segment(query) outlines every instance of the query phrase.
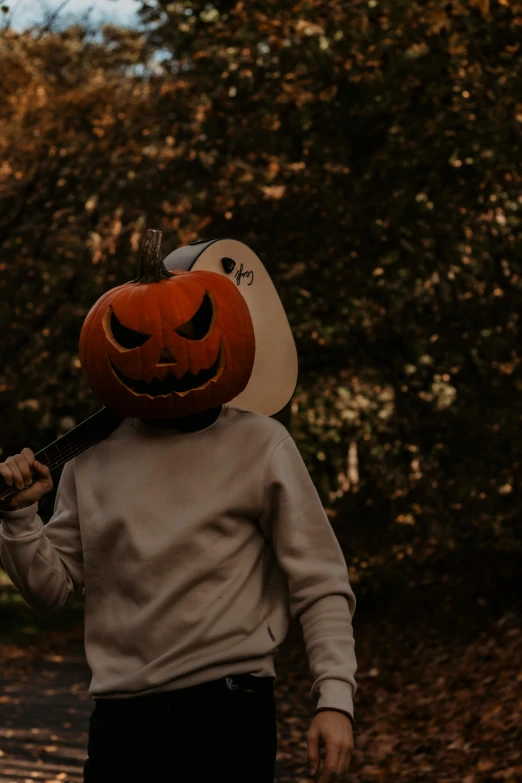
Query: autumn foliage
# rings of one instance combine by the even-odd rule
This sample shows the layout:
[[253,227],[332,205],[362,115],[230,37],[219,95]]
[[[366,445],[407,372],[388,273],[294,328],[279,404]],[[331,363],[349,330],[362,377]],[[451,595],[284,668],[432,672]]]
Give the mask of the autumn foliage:
[[[162,230],[164,255],[198,238],[233,237],[253,247],[272,274],[289,315],[300,357],[300,382],[292,404],[292,429],[344,548],[359,603],[354,625],[359,664],[356,714],[362,728],[349,778],[353,782],[424,781],[475,783],[521,780],[520,606],[522,471],[522,0],[308,0],[190,1],[152,0],[143,3],[141,32],[109,26],[96,32],[77,26],[60,31],[3,32],[0,37],[0,362],[1,460],[27,446],[37,450],[101,407],[83,380],[78,351],[79,332],[89,308],[108,290],[137,277],[138,251],[147,227]],[[279,660],[280,783],[305,779],[305,731],[311,708],[307,666],[302,649],[291,639]],[[10,699],[32,707],[15,668],[0,718],[6,727],[15,714]],[[51,515],[54,491],[39,504],[44,520]],[[4,630],[22,609],[2,607]]]
[[418,540],[511,548],[520,540],[522,375],[520,348],[522,289],[521,259],[522,2],[487,2],[279,2],[154,2],[143,7],[144,32],[107,27],[95,36],[80,27],[44,35],[6,31],[0,41],[1,278],[0,285],[2,450],[6,456],[28,445],[36,450],[99,407],[82,380],[77,342],[86,311],[106,290],[136,276],[138,249],[146,226],[163,230],[164,254],[197,238],[231,236],[255,248],[277,282],[296,336],[301,363],[300,384],[293,403],[293,431],[326,505],[340,511],[336,524],[365,550],[385,546],[404,559]]

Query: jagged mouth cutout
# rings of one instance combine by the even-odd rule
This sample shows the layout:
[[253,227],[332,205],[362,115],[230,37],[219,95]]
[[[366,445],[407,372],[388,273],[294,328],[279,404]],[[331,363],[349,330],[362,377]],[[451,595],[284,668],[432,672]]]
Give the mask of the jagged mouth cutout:
[[108,356],[110,366],[116,378],[130,392],[138,396],[147,396],[151,398],[162,396],[166,397],[174,393],[180,396],[184,396],[190,392],[205,389],[209,384],[218,380],[225,368],[225,355],[223,343],[221,340],[216,362],[209,368],[194,374],[188,370],[180,379],[173,375],[168,375],[164,380],[156,379],[149,383],[142,380],[135,380],[127,377],[117,369]]

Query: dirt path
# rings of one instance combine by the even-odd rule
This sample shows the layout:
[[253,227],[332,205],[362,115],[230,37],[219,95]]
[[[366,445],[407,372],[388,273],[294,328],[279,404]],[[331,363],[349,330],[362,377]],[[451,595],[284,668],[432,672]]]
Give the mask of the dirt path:
[[44,781],[48,783],[81,783],[87,736],[88,717],[92,709],[88,691],[89,673],[85,660],[81,643],[68,643],[64,650],[56,637],[50,644],[47,652],[39,646],[23,650],[14,647],[2,649],[2,669],[0,707],[0,782],[5,783],[23,783],[27,781]]
[[[368,623],[356,631],[359,665],[359,691],[356,698],[357,717],[362,730],[346,783],[490,783],[522,781],[522,635],[520,617],[509,613],[465,643],[453,642],[417,628],[400,635],[392,625]],[[86,744],[88,719],[93,705],[88,693],[89,676],[79,628],[75,638],[48,633],[32,648],[3,647],[0,688],[0,783],[28,783],[35,780],[50,783],[81,783]],[[277,662],[277,693],[279,744],[276,783],[304,783],[311,780],[306,773],[306,731],[313,713],[306,656],[299,629],[293,628],[281,649]]]

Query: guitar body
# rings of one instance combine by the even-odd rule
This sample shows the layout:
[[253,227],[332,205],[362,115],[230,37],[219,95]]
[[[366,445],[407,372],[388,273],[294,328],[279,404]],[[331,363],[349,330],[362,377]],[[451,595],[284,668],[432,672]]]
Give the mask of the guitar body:
[[230,404],[270,416],[279,413],[290,400],[295,390],[298,374],[298,361],[296,347],[288,320],[282,303],[268,272],[259,258],[247,245],[233,239],[218,239],[197,242],[174,251],[163,260],[168,271],[179,270],[193,271],[198,270],[212,271],[227,277],[236,285],[247,303],[254,326],[256,341],[256,351],[254,365],[248,385]]

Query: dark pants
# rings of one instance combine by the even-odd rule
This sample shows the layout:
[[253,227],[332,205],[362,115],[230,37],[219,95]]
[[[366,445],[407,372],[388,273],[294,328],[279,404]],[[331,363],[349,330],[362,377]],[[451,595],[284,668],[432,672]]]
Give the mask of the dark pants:
[[84,783],[126,783],[135,779],[147,783],[209,783],[218,779],[231,783],[273,783],[277,741],[274,678],[242,674],[168,692],[120,699],[97,699],[89,722],[88,757],[84,765]]

